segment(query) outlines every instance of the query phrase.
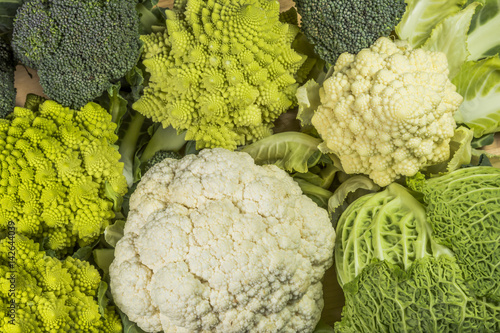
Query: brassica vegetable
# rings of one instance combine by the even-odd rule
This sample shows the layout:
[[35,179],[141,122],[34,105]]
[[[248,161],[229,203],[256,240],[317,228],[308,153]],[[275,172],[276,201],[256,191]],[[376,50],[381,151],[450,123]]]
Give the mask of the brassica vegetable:
[[407,6],[406,11],[398,25],[396,26],[395,31],[400,38],[408,41],[411,47],[416,48],[422,45],[429,37],[435,26],[445,18],[460,11],[467,0],[450,0],[446,1],[440,0],[407,0]]
[[338,240],[335,249],[335,257],[336,267],[339,284],[343,286],[351,281],[376,259],[385,261],[395,265],[399,265],[404,269],[408,269],[416,260],[429,256],[438,256],[444,253],[452,255],[451,251],[435,242],[431,237],[432,231],[426,221],[425,208],[401,185],[392,182],[384,191],[363,196],[350,205],[342,215],[337,225]]
[[443,176],[426,179],[420,174],[408,180],[412,190],[394,183],[381,192],[364,196],[353,202],[342,215],[337,227],[337,238],[335,258],[339,282],[343,288],[346,298],[342,321],[336,324],[336,332],[496,332],[500,329],[499,284],[500,236],[500,169],[489,167],[472,167],[456,170]]
[[456,259],[463,271],[464,277],[471,289],[478,297],[488,297],[496,301],[500,301],[500,173],[500,169],[491,167],[472,167],[457,170],[446,175],[425,180],[420,177],[412,178],[408,180],[410,187],[423,193],[426,206],[427,220],[434,231],[434,238],[437,242],[450,248],[455,254]]
[[445,1],[427,0],[410,0],[408,7],[402,21],[395,30],[399,38],[408,40],[410,44],[427,50],[438,51],[445,53],[449,64],[449,77],[457,88],[457,92],[464,97],[464,101],[454,116],[457,123],[466,125],[474,130],[474,136],[477,138],[500,130],[500,60],[498,52],[500,48],[499,39],[494,37],[500,27],[500,0],[483,0],[475,1],[471,0],[467,2],[460,0]]
[[38,0],[27,0],[18,10],[15,18],[12,39],[12,45],[15,54],[23,64],[38,70],[40,81],[46,95],[67,107],[79,108],[98,97],[135,65],[140,55],[141,47],[139,36],[139,15],[136,9],[137,0],[102,0],[94,1],[54,0],[50,1]]
[[494,38],[500,29],[500,0],[469,0],[469,3],[477,2],[482,4],[483,6],[477,9],[472,19],[468,33],[468,37],[467,42],[470,54],[467,60],[478,60],[487,57],[494,56],[500,52],[500,41],[498,38]]
[[457,86],[457,90],[465,99],[454,116],[457,122],[465,124],[474,130],[474,137],[480,137],[489,133],[493,133],[500,130],[500,58],[498,54],[494,56],[480,61],[470,61],[465,63],[455,78],[451,81]]
[[115,211],[119,209],[120,202],[127,189],[125,178],[122,173],[124,164],[119,163],[120,156],[114,144],[117,139],[115,132],[116,124],[111,121],[111,117],[105,110],[95,103],[90,103],[78,111],[66,108],[53,101],[46,101],[38,107],[38,111],[34,112],[28,109],[16,107],[6,119],[0,119],[0,149],[3,153],[0,168],[0,230],[7,229],[8,221],[15,221],[17,232],[44,244],[46,248],[63,253],[71,250],[77,241],[81,247],[88,245],[96,240],[115,216]]
[[295,94],[297,86],[307,75],[302,69],[304,64],[310,69],[306,56],[295,51],[292,44],[300,30],[297,26],[279,21],[279,3],[267,0],[248,0],[235,3],[220,0],[209,2],[191,0],[176,2],[173,10],[167,10],[167,27],[165,31],[141,36],[144,42],[143,63],[151,77],[142,97],[133,105],[134,109],[166,127],[170,125],[179,131],[186,130],[186,139],[196,141],[196,148],[221,147],[234,150],[237,146],[250,143],[270,135],[274,120],[296,103]]

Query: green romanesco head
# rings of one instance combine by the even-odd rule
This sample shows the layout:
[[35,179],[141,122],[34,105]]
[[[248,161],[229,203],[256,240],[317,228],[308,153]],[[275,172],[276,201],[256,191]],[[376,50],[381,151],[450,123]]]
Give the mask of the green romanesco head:
[[28,0],[19,8],[15,17],[12,44],[15,53],[22,63],[38,70],[41,84],[46,95],[66,106],[78,108],[98,97],[117,80],[124,76],[136,63],[140,53],[141,43],[139,37],[139,18],[136,8],[137,0]]
[[[0,299],[4,305],[14,299],[16,306],[15,320],[13,324],[8,315],[0,319],[0,332],[13,333],[35,332],[40,333],[67,332],[93,332],[118,333],[123,331],[118,315],[112,306],[105,307],[100,312],[98,300],[96,296],[101,277],[97,269],[87,262],[69,257],[64,262],[48,256],[40,249],[40,244],[21,235],[14,235],[0,241]],[[11,287],[11,271],[15,271],[14,288]]]
[[9,44],[0,37],[0,118],[5,118],[5,116],[13,111],[15,104],[16,95],[16,91],[14,87],[14,75],[16,64],[13,57],[12,50]]
[[196,140],[197,149],[208,147],[221,147],[233,150],[239,145],[254,141],[271,134],[272,122],[295,103],[295,93],[297,86],[297,74],[307,57],[292,50],[291,45],[299,30],[297,26],[279,22],[279,2],[267,0],[244,0],[240,1],[220,0],[190,0],[177,2],[174,10],[167,10],[167,27],[165,31],[142,37],[144,44],[143,63],[151,74],[151,78],[142,98],[133,105],[134,109],[166,126],[171,125],[179,131],[186,130],[186,140]]
[[312,123],[324,141],[320,146],[321,151],[332,153],[339,157],[345,172],[349,174],[366,173],[378,186],[386,186],[401,176],[413,176],[422,168],[442,162],[449,158],[450,150],[450,141],[453,136],[456,125],[453,116],[463,99],[448,78],[448,62],[444,53],[411,48],[406,42],[380,37],[369,49],[364,49],[356,54],[344,53],[340,56],[335,64],[332,76],[325,80],[319,94],[321,103],[312,117]]
[[329,63],[334,64],[338,57],[345,52],[356,53],[372,44],[380,37],[389,36],[401,19],[406,10],[406,2],[402,0],[295,0],[297,10],[301,17],[301,29],[313,45],[316,53],[323,59]]
[[113,143],[118,139],[114,132],[116,127],[107,111],[94,103],[87,104],[80,111],[70,110],[53,101],[47,101],[39,106],[39,111],[35,112],[24,108],[15,108],[13,113],[5,119],[0,120],[0,210],[0,229],[5,229],[13,222],[18,232],[39,241],[45,240],[48,248],[55,250],[64,250],[74,246],[76,241],[81,245],[88,244],[98,237],[114,216],[112,200],[108,199],[106,192],[124,196],[127,190],[126,181],[122,174],[123,164],[119,162],[120,155]]

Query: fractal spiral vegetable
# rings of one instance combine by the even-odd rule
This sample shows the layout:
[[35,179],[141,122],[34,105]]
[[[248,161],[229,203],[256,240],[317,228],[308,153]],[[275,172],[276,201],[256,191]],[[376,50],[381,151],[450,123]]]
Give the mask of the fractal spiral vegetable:
[[89,103],[79,111],[71,110],[51,101],[47,101],[42,104],[37,112],[18,107],[5,119],[0,119],[0,146],[2,151],[0,170],[0,229],[6,229],[9,221],[14,221],[18,232],[39,241],[45,240],[49,250],[69,250],[77,241],[82,245],[87,245],[96,240],[114,216],[112,200],[126,193],[126,182],[122,174],[123,164],[119,163],[119,155],[117,149],[111,145],[117,140],[114,130],[117,125],[110,121],[111,116],[97,104]]
[[279,2],[269,0],[247,1],[212,0],[208,1],[190,0],[175,2],[174,10],[167,10],[167,26],[165,31],[141,37],[145,43],[143,63],[151,74],[150,82],[141,99],[134,104],[134,108],[165,127],[171,125],[179,131],[186,130],[186,140],[196,140],[197,148],[221,147],[233,150],[240,145],[260,139],[271,134],[272,122],[295,103],[295,93],[301,73],[301,68],[307,57],[294,51],[291,45],[299,30],[297,26],[279,22]]

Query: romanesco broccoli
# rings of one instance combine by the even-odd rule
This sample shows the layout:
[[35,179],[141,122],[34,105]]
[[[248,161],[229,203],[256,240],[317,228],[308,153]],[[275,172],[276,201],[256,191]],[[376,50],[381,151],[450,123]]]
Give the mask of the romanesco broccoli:
[[49,1],[39,0],[28,0],[19,8],[15,19],[12,40],[12,45],[15,53],[22,63],[38,70],[41,84],[46,95],[64,105],[75,108],[79,108],[98,97],[112,85],[111,81],[119,79],[136,64],[140,54],[139,17],[135,8],[137,0],[53,0]]
[[344,52],[336,62],[332,76],[325,80],[319,92],[321,103],[310,120],[324,141],[319,148],[324,152],[333,153],[338,156],[345,172],[349,174],[361,173],[366,174],[379,186],[386,186],[401,176],[413,176],[422,168],[442,162],[448,159],[450,152],[450,141],[453,136],[456,125],[453,116],[463,99],[456,91],[456,87],[448,79],[448,63],[445,54],[421,49],[413,49],[405,42],[381,37],[368,49],[364,49],[355,55]]
[[122,332],[122,326],[118,315],[112,306],[106,306],[100,314],[97,298],[97,291],[101,281],[101,277],[97,269],[85,261],[74,259],[70,257],[63,261],[45,255],[45,252],[39,250],[40,245],[21,235],[11,236],[0,241],[0,299],[5,304],[16,304],[11,317],[9,307],[6,315],[0,321],[0,332],[36,332],[40,333],[69,332],[118,333]]
[[368,47],[380,37],[389,35],[402,17],[406,8],[405,0],[295,0],[298,12],[301,16],[301,27],[305,34],[314,45],[315,50],[321,58],[333,65],[339,55],[345,52],[356,53],[362,49]]
[[0,40],[0,118],[5,118],[5,116],[13,111],[15,105],[16,91],[14,87],[14,75],[16,64],[13,58],[12,51],[9,44],[5,42],[1,37]]
[[120,155],[113,143],[118,139],[114,132],[116,124],[111,121],[111,116],[105,110],[95,103],[89,103],[79,111],[70,110],[53,101],[47,101],[40,105],[38,113],[18,106],[6,119],[0,119],[0,213],[0,230],[6,228],[9,221],[15,221],[18,232],[40,241],[46,238],[47,247],[54,250],[64,250],[75,245],[77,239],[81,245],[86,245],[98,237],[114,216],[112,208],[113,203],[106,195],[114,199],[110,194],[121,196],[127,192],[126,180],[122,174],[123,163],[119,163]]
[[233,150],[238,146],[270,135],[273,121],[295,103],[295,94],[299,72],[307,57],[294,51],[291,45],[299,30],[297,26],[279,22],[279,2],[267,0],[244,0],[236,2],[227,0],[185,0],[176,3],[174,10],[167,10],[167,29],[141,38],[145,42],[143,63],[152,76],[143,97],[133,105],[134,109],[166,127],[170,124],[179,131],[187,130],[186,140],[196,140],[198,150],[205,147],[221,147]]

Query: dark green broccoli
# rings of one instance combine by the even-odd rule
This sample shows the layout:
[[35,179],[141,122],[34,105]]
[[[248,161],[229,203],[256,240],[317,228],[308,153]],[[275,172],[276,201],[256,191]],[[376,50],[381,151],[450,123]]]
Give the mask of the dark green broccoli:
[[22,63],[38,70],[41,84],[46,95],[63,105],[73,108],[80,108],[88,102],[98,97],[116,81],[125,75],[136,63],[140,54],[141,43],[139,37],[139,16],[136,10],[137,0],[27,0],[18,10],[14,23],[12,46],[15,54]]
[[9,44],[0,38],[0,119],[5,117],[14,110],[16,95],[16,91],[14,87],[14,75],[16,64],[13,58],[12,51]]
[[154,156],[148,160],[144,168],[144,174],[156,164],[162,161],[167,158],[177,159],[181,159],[182,157],[179,153],[171,151],[169,151],[161,150],[156,152]]
[[358,53],[361,49],[369,47],[380,37],[389,35],[401,19],[406,9],[405,0],[295,0],[297,11],[301,16],[302,28],[305,35],[315,47],[316,54],[329,63],[334,64],[340,54],[347,52],[354,54]]

